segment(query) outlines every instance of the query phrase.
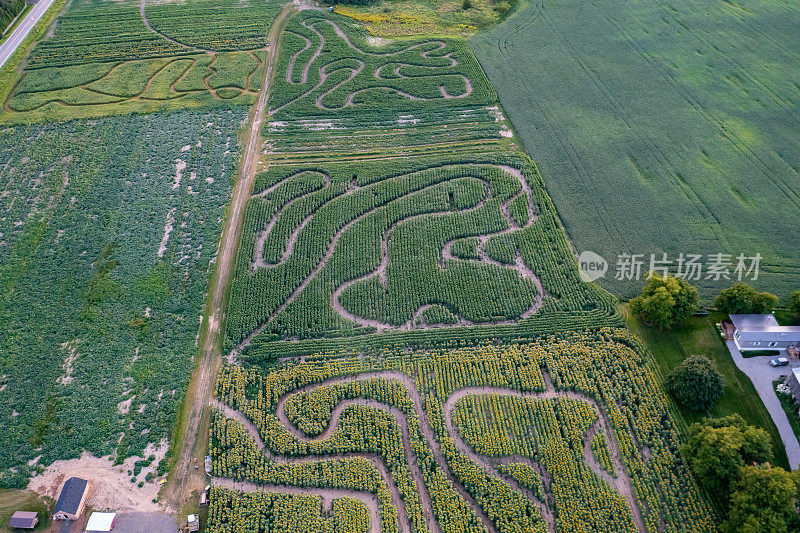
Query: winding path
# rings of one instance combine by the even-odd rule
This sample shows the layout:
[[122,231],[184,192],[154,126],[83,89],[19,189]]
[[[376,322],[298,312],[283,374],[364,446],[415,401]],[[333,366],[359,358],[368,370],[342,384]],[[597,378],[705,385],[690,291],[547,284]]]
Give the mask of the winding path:
[[[544,377],[548,388],[542,393],[523,392],[512,389],[492,387],[470,387],[455,392],[444,402],[443,411],[447,434],[461,453],[493,477],[498,477],[529,498],[540,510],[550,532],[555,532],[555,521],[553,513],[546,502],[541,502],[529,491],[507,476],[501,475],[486,457],[477,454],[463,441],[453,422],[453,412],[459,400],[468,396],[481,395],[495,395],[528,399],[566,398],[588,403],[599,417],[584,437],[584,459],[592,470],[620,493],[627,503],[638,533],[645,533],[646,529],[629,476],[621,460],[621,455],[615,435],[603,409],[592,398],[569,391],[555,391],[548,375]],[[418,418],[421,436],[428,445],[438,466],[489,532],[496,533],[497,529],[472,495],[468,493],[450,469],[429,421],[423,400],[414,381],[407,375],[400,372],[382,371],[335,378],[296,389],[280,397],[277,402],[276,415],[281,424],[297,439],[304,442],[322,442],[332,437],[337,430],[342,412],[350,405],[367,406],[382,410],[392,415],[401,430],[406,461],[417,489],[429,530],[438,533],[438,524],[434,517],[433,505],[411,445],[408,414],[395,407],[371,399],[359,398],[340,401],[332,411],[330,421],[322,433],[313,437],[308,436],[293,425],[286,414],[285,403],[289,397],[319,388],[373,379],[389,380],[401,383],[412,402],[414,411]],[[274,458],[265,447],[256,426],[238,411],[214,400],[213,404],[227,416],[241,422],[261,451],[274,460],[300,462],[336,459],[340,456],[289,458]],[[373,462],[392,494],[393,503],[397,507],[400,530],[406,532],[410,524],[404,522],[404,505],[395,484],[381,458],[367,454],[349,454],[344,457],[364,457]],[[613,466],[618,478],[613,478],[603,471],[594,457],[589,444],[594,433],[601,429],[606,433]],[[525,462],[546,474],[542,465],[523,457],[500,458],[500,463]],[[355,491],[344,491],[341,495],[365,501],[362,493]],[[317,488],[303,488],[301,492],[307,494],[318,494]]]

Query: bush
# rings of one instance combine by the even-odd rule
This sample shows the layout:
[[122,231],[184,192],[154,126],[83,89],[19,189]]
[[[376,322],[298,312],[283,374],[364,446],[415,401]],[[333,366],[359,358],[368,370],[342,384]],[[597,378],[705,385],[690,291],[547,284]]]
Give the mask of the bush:
[[703,411],[709,410],[722,394],[724,390],[725,383],[723,378],[712,361],[703,356],[689,356],[682,364],[671,371],[667,376],[664,383],[666,391],[680,404],[691,409]]
[[639,297],[633,298],[630,302],[630,308],[633,314],[645,322],[663,329],[668,329],[692,315],[697,309],[699,298],[697,289],[689,284],[686,280],[672,276],[663,277],[654,273],[648,280]]

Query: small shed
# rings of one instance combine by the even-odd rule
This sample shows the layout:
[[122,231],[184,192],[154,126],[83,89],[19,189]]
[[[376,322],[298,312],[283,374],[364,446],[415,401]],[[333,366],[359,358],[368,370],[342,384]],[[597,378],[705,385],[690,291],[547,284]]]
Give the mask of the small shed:
[[113,531],[114,524],[116,519],[116,513],[102,512],[94,512],[90,517],[86,527],[86,533],[101,533]]
[[75,477],[72,477],[67,480],[62,488],[53,512],[53,520],[77,520],[83,512],[91,487],[87,480]]
[[208,492],[204,491],[200,494],[199,503],[200,506],[204,506],[208,505]]
[[36,512],[20,511],[16,511],[12,516],[9,523],[9,528],[22,529],[34,529],[38,523],[38,516]]
[[204,461],[204,465],[206,473],[210,475],[212,471],[212,461],[210,456],[206,456]]

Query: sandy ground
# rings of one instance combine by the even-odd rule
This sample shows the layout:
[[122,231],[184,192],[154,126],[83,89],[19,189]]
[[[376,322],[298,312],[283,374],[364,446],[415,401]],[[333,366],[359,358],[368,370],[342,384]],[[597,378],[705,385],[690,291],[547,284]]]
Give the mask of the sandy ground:
[[86,452],[78,459],[56,461],[41,474],[34,477],[29,483],[28,488],[40,494],[56,499],[65,481],[71,477],[79,477],[87,480],[93,485],[87,504],[96,510],[104,510],[150,512],[158,512],[158,504],[153,502],[157,495],[160,487],[157,482],[159,478],[154,478],[149,482],[144,482],[142,488],[138,487],[138,481],[144,481],[145,476],[154,469],[166,451],[166,446],[157,447],[149,446],[144,455],[154,453],[157,458],[150,467],[142,469],[137,479],[137,483],[132,483],[127,471],[132,471],[137,457],[128,458],[122,465],[114,466],[108,456],[99,458]]

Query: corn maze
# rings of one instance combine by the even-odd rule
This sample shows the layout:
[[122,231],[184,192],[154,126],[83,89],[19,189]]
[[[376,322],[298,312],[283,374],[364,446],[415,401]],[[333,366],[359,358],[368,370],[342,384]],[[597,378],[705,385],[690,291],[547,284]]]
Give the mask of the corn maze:
[[[258,340],[320,337],[447,326],[503,325],[566,312],[600,321],[614,312],[607,297],[590,285],[581,283],[573,264],[562,260],[570,252],[534,167],[521,157],[507,156],[460,162],[423,159],[404,162],[347,163],[271,168],[258,177],[254,193],[247,206],[241,247],[237,259],[226,331],[228,346],[239,350]],[[465,240],[475,244],[475,257],[456,255]]]
[[243,3],[226,0],[198,0],[187,3],[133,1],[107,2],[95,0],[75,0],[59,18],[50,36],[39,42],[26,59],[25,68],[4,106],[9,121],[23,120],[29,117],[63,117],[64,110],[82,116],[156,110],[168,105],[186,107],[211,104],[252,104],[259,89],[265,53],[267,30],[283,4],[277,0]]
[[278,116],[306,116],[338,114],[351,111],[429,108],[431,104],[454,103],[461,105],[486,105],[495,101],[495,94],[479,65],[463,40],[446,39],[397,41],[376,46],[369,43],[363,31],[349,19],[333,14],[322,14],[312,10],[303,12],[291,20],[283,37],[282,51],[274,86],[274,94],[269,103],[270,112]]
[[609,532],[712,531],[714,519],[677,452],[678,435],[638,340],[622,329],[605,329],[593,334],[566,334],[529,344],[434,350],[410,354],[385,352],[381,358],[342,353],[313,357],[263,371],[225,366],[218,376],[210,446],[214,484],[208,526],[213,533],[240,531],[445,532]]

